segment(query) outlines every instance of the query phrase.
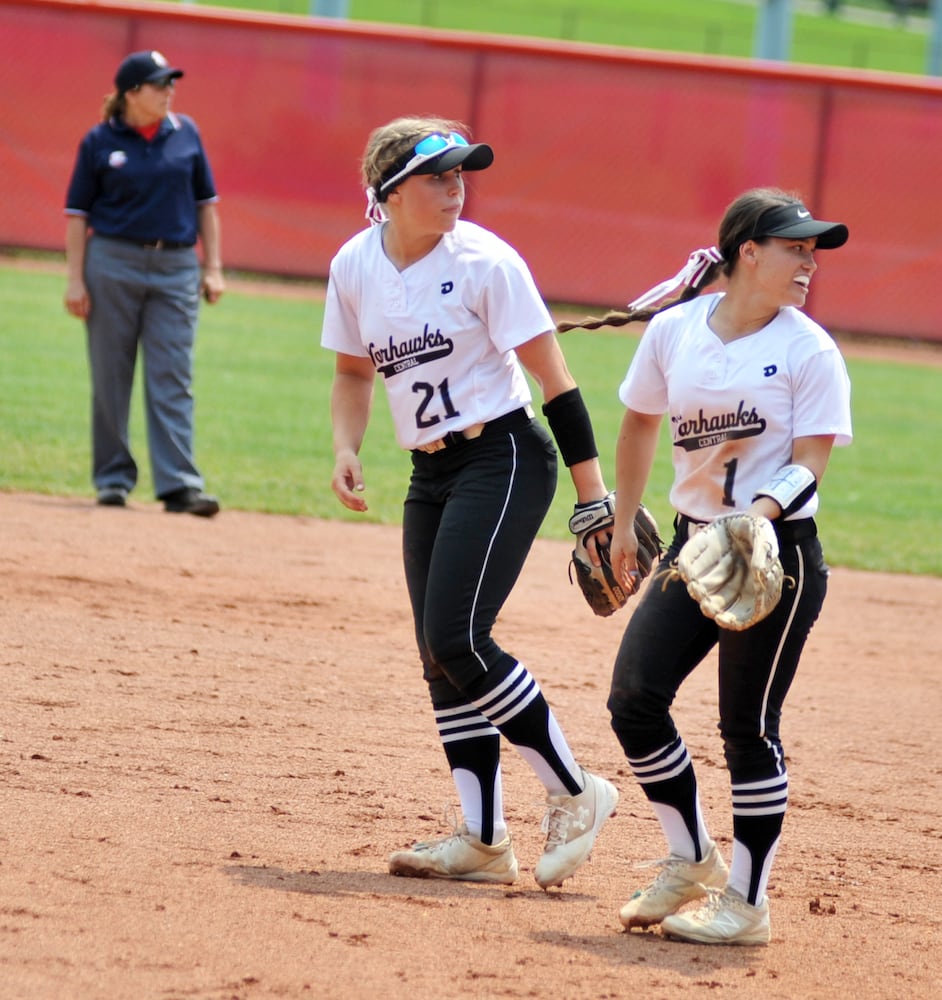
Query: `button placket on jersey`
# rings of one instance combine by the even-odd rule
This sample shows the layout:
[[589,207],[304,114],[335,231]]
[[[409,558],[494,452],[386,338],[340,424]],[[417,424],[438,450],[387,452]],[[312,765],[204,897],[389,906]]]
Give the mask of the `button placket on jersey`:
[[725,350],[718,345],[710,349],[709,356],[703,361],[702,372],[703,383],[711,387],[722,384],[725,379],[727,362]]
[[384,277],[384,296],[387,312],[393,314],[401,314],[407,311],[408,304],[405,284],[399,272],[395,272]]

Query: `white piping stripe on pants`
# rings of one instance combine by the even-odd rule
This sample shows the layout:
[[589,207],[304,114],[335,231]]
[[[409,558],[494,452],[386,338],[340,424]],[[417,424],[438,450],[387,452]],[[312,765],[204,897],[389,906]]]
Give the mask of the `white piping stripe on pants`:
[[[791,630],[803,590],[805,578],[804,555],[800,548],[797,551],[799,569],[795,587],[795,596],[788,620],[783,630],[775,655],[763,696],[759,722],[759,735],[764,738],[766,734],[766,716],[770,691],[782,654],[783,648]],[[782,766],[781,760],[778,765]]]
[[473,626],[477,604],[485,572],[489,563],[498,532],[503,523],[515,482],[517,465],[517,448],[515,436],[512,433],[508,435],[513,449],[513,458],[511,474],[508,481],[508,486],[500,516],[488,544],[487,555],[483,563],[476,587],[468,624],[468,630],[469,646],[481,664],[483,670],[487,673],[487,666],[483,659],[474,647],[474,630]]

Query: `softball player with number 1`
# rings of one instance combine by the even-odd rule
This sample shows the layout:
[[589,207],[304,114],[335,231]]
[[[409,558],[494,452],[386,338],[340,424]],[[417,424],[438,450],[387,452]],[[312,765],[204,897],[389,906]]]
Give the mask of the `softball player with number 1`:
[[514,745],[546,788],[545,847],[533,873],[541,888],[559,885],[587,859],[601,826],[617,805],[616,788],[580,767],[533,675],[517,658],[496,645],[492,627],[519,574],[554,494],[557,472],[556,450],[542,424],[534,419],[524,366],[541,386],[545,414],[582,504],[607,496],[589,416],[557,342],[553,322],[520,255],[494,234],[460,218],[464,200],[464,171],[485,169],[494,159],[489,145],[468,143],[460,123],[434,118],[401,118],[376,129],[369,138],[362,166],[371,226],[344,244],[331,264],[321,345],[336,352],[331,408],[335,455],[332,488],[347,509],[365,511],[365,480],[358,455],[367,426],[377,375],[383,380],[399,445],[411,453],[412,471],[403,514],[403,558],[418,647],[438,732],[457,789],[464,820],[451,836],[392,854],[388,867],[392,874],[512,884],[519,872],[503,809],[500,754],[501,735]]
[[[779,729],[782,707],[808,635],[824,601],[828,578],[813,516],[818,508],[818,487],[834,446],[851,442],[850,391],[845,364],[831,336],[801,311],[818,267],[816,253],[842,246],[849,235],[844,224],[816,220],[800,200],[777,189],[752,189],[733,201],[720,223],[718,246],[693,253],[681,273],[634,301],[618,322],[651,319],[618,393],[626,408],[616,453],[616,520],[611,550],[613,570],[625,577],[634,567],[636,542],[630,521],[648,478],[664,414],[670,417],[674,479],[669,499],[677,513],[674,539],[630,619],[615,661],[609,706],[614,729],[633,772],[661,824],[670,851],[655,879],[624,904],[619,915],[626,929],[659,924],[667,936],[708,944],[765,944],[771,939],[767,886],[787,807],[788,775]],[[697,527],[736,510],[770,519],[774,527],[787,583],[780,601],[766,618],[741,631],[728,630],[704,615],[682,581],[664,573]],[[718,648],[719,724],[731,786],[733,847],[729,871],[703,820],[693,762],[669,712],[679,686],[714,647]],[[721,274],[726,277],[726,291],[700,295]],[[703,901],[697,908],[679,912],[690,901]]]

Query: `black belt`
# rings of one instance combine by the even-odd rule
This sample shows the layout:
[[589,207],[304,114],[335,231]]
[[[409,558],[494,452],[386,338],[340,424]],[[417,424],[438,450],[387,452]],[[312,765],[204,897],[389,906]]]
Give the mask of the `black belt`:
[[[771,522],[780,542],[787,544],[794,544],[800,541],[817,535],[817,527],[813,518],[803,518],[798,520],[786,521],[776,519]],[[675,518],[674,524],[677,531],[684,540],[691,537],[695,528],[709,522],[697,521],[679,513]]]
[[464,444],[479,437],[495,432],[526,426],[533,417],[533,411],[530,406],[522,407],[489,421],[473,425],[466,430],[449,432],[437,440],[412,450],[424,453],[432,454],[459,444]]
[[191,242],[159,239],[155,240],[140,240],[136,238],[116,235],[107,235],[106,238],[113,239],[129,243],[142,248],[162,250],[160,249],[172,250],[192,248],[195,244]]

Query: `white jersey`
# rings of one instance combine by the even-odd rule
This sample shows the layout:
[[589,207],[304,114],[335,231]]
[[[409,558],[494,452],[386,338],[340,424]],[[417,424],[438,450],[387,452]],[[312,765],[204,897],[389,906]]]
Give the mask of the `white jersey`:
[[398,443],[410,450],[480,422],[491,420],[531,403],[531,392],[514,348],[556,327],[523,260],[516,251],[495,234],[462,219],[427,256],[399,272],[386,256],[382,246],[382,225],[362,231],[341,247],[331,264],[321,345],[337,352],[370,358],[384,380]]
[[[673,449],[674,480],[669,497],[675,510],[695,520],[708,521],[722,514],[748,507],[758,489],[766,485],[776,471],[791,461],[794,438],[834,434],[836,446],[851,442],[850,382],[842,356],[830,335],[798,309],[783,307],[774,320],[758,332],[724,344],[707,324],[722,294],[700,296],[656,315],[649,323],[618,394],[625,406],[646,414],[669,414]],[[789,519],[813,516],[818,507],[817,493]]]

